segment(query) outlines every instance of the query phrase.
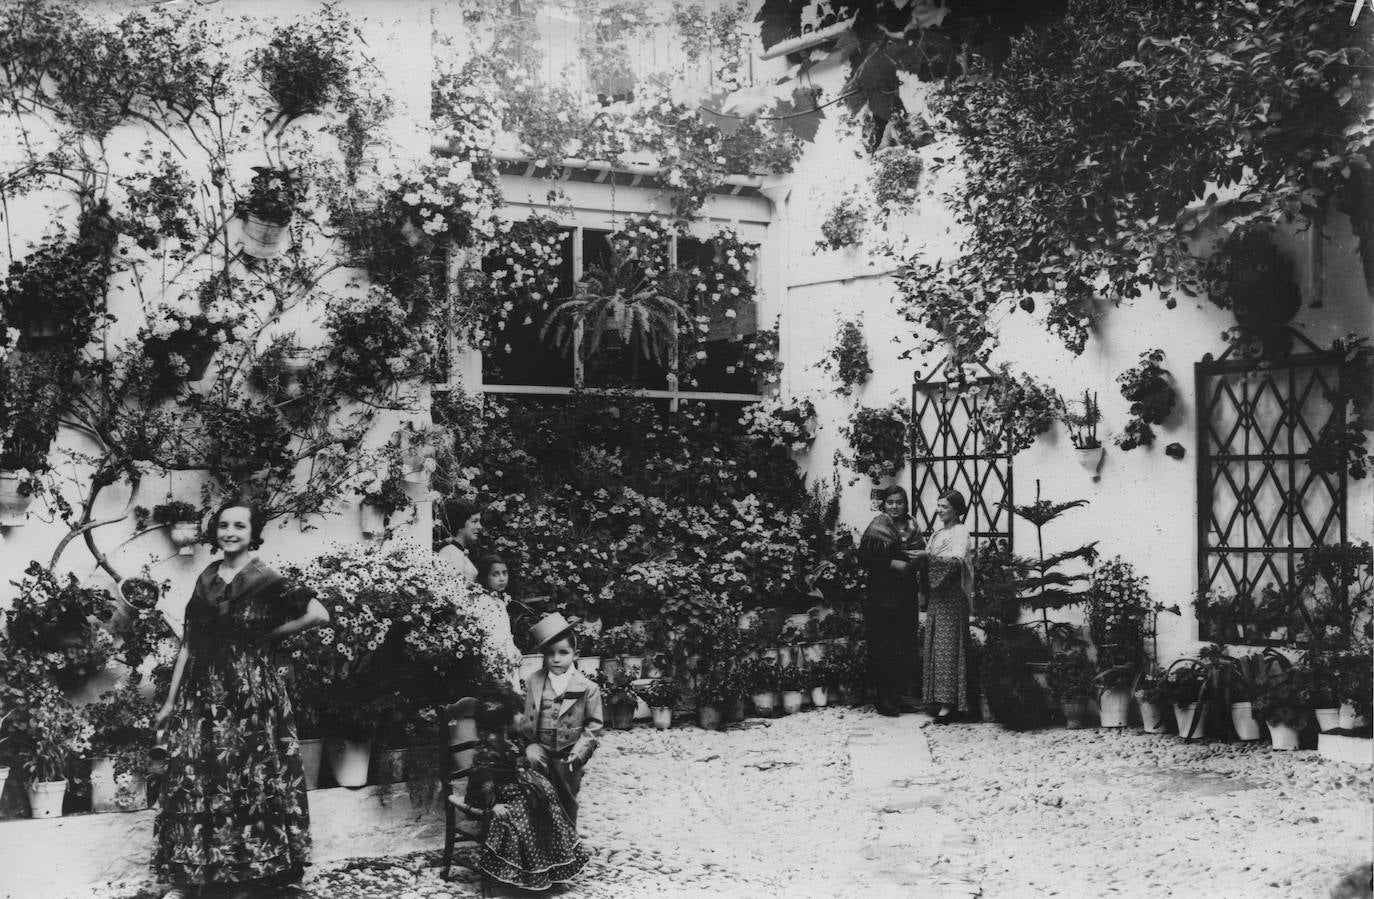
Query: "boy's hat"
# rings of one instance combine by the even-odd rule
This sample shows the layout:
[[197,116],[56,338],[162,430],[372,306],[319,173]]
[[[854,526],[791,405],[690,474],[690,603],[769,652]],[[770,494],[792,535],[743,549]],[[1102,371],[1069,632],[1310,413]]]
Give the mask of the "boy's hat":
[[537,652],[556,639],[572,631],[573,627],[564,616],[558,613],[553,613],[544,617],[530,629],[530,640]]

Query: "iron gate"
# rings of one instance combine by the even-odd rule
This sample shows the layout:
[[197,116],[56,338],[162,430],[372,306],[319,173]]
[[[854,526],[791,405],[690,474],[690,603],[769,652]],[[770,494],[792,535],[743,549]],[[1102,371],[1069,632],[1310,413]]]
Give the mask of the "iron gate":
[[[1267,593],[1282,602],[1283,625],[1241,629],[1246,643],[1276,643],[1290,641],[1299,614],[1293,589],[1297,564],[1308,547],[1347,540],[1347,467],[1328,473],[1313,471],[1306,455],[1334,412],[1328,396],[1339,387],[1339,356],[1331,353],[1313,353],[1291,357],[1275,367],[1259,367],[1251,360],[1206,357],[1196,365],[1198,451],[1198,557],[1199,597],[1206,597],[1212,589],[1241,599],[1253,611]],[[1202,639],[1234,639],[1237,634],[1214,634],[1211,620],[1204,616],[1200,624]]]

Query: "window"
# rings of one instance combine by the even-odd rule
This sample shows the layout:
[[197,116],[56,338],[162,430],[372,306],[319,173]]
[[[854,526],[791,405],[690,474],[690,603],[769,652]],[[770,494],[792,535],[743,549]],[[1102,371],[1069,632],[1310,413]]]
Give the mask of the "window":
[[1272,367],[1259,367],[1248,359],[1206,358],[1196,366],[1199,444],[1198,481],[1199,532],[1198,565],[1200,596],[1205,597],[1200,616],[1201,638],[1229,642],[1264,643],[1296,642],[1306,600],[1292,589],[1299,560],[1309,547],[1347,540],[1346,470],[1325,473],[1312,470],[1306,455],[1334,411],[1327,397],[1339,384],[1339,357],[1318,352],[1292,357]]

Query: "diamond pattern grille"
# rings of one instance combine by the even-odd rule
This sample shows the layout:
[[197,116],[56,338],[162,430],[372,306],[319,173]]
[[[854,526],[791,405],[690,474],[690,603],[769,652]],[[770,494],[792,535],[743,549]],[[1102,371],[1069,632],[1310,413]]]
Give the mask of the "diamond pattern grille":
[[[1205,361],[1196,365],[1198,408],[1199,574],[1201,595],[1213,589],[1259,601],[1267,588],[1284,589],[1295,581],[1295,569],[1304,550],[1313,545],[1341,542],[1347,538],[1346,473],[1325,474],[1312,471],[1305,456],[1334,411],[1327,397],[1338,385],[1338,360],[1326,353],[1291,358],[1286,365],[1263,369],[1238,361]],[[1259,637],[1246,642],[1280,643],[1293,641],[1298,614],[1295,605],[1282,616],[1288,623],[1263,633],[1243,625],[1245,632]],[[1210,633],[1210,622],[1202,623],[1202,639],[1230,639],[1235,635]]]
[[969,500],[969,512],[966,521],[975,539],[1003,541],[1010,547],[1012,535],[1011,517],[1004,504],[1012,499],[1012,461],[1009,453],[988,451],[986,436],[979,414],[979,398],[950,389],[943,383],[917,384],[913,393],[912,498],[914,516],[922,530],[929,530],[935,525],[935,508],[940,494],[952,488],[957,489]]

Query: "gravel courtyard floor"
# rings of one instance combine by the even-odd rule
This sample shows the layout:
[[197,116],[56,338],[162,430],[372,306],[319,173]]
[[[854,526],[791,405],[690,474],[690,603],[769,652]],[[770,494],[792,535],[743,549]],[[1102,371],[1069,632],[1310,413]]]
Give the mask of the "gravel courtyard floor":
[[[1340,874],[1370,858],[1374,841],[1374,773],[1321,759],[1311,752],[1277,753],[1256,745],[1184,744],[1175,737],[1097,730],[1053,730],[1016,734],[985,723],[922,728],[923,715],[889,719],[861,710],[828,709],[714,733],[692,727],[608,733],[584,781],[581,829],[594,856],[581,878],[560,893],[576,897],[706,896],[743,897],[1042,897],[1323,897]],[[467,870],[449,884],[437,879],[436,852],[400,858],[375,859],[314,870],[305,886],[318,899],[440,899],[479,895],[477,879]],[[102,895],[141,898],[157,894],[125,890]],[[504,888],[498,896],[532,895]]]

